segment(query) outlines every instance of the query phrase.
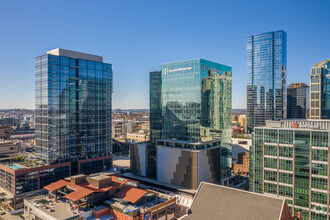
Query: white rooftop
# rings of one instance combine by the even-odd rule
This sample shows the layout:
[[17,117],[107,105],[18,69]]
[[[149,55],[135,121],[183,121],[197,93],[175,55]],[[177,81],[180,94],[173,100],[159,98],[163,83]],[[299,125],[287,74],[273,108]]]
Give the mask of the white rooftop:
[[46,53],[48,54],[58,56],[70,57],[71,58],[76,59],[80,59],[92,61],[99,62],[103,62],[103,58],[104,57],[95,55],[84,53],[83,53],[75,51],[67,50],[59,48],[58,48],[51,50]]

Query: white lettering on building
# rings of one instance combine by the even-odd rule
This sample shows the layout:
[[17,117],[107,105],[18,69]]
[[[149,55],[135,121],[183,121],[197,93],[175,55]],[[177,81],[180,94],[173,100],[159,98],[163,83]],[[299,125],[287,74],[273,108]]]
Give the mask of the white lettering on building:
[[172,69],[164,68],[164,75],[168,75],[168,73],[180,71],[190,70],[193,68],[191,67],[186,67],[182,68]]
[[317,125],[304,124],[306,125],[300,125],[300,128],[313,128],[318,129],[321,127]]

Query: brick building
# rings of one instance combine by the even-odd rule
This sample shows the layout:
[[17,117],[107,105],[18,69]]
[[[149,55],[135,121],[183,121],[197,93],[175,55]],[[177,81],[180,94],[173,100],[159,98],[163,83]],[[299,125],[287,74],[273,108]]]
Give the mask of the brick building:
[[249,152],[240,152],[242,153],[238,153],[238,162],[233,164],[233,171],[235,172],[239,171],[244,172],[249,172]]

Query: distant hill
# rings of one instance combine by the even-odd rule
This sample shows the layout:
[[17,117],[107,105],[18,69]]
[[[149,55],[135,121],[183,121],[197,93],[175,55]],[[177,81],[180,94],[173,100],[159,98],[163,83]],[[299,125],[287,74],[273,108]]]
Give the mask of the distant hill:
[[246,114],[247,112],[247,110],[245,109],[232,109],[232,113],[235,114]]
[[25,114],[34,114],[35,112],[35,110],[33,109],[0,109],[1,112],[14,112],[20,114],[18,113]]
[[122,112],[129,112],[127,111],[132,112],[138,112],[142,113],[140,112],[147,113],[149,112],[149,109],[113,109],[113,112],[119,113]]
[[[128,112],[126,111],[133,112],[141,112],[148,113],[149,111],[149,109],[113,109],[113,112],[119,113],[122,112]],[[235,114],[246,114],[247,112],[247,110],[245,109],[232,109],[232,113]]]

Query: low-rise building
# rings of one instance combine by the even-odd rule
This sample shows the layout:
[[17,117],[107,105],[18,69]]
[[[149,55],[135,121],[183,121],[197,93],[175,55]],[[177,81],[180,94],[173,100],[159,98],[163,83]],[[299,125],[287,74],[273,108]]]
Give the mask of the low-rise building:
[[44,165],[41,161],[37,159],[35,160],[22,158],[18,158],[9,162],[0,163],[0,190],[6,194],[6,203],[9,209],[19,209],[23,207],[23,199],[30,195],[32,195],[36,192],[41,190],[42,192],[44,186],[67,177],[71,176],[72,170],[81,174],[88,174],[96,170],[104,171],[112,169],[112,155],[99,158],[93,158],[81,160],[77,163],[75,169],[72,169],[72,163],[68,162],[48,165]]
[[14,210],[23,208],[23,199],[38,192],[39,190],[43,191],[41,188],[53,182],[61,179],[65,177],[70,176],[71,168],[70,162],[66,163],[50,165],[46,166],[37,163],[23,163],[15,163],[10,162],[0,164],[0,190],[6,194],[5,206],[8,207],[8,210]]
[[233,170],[234,172],[238,172],[238,171],[246,173],[249,172],[249,152],[242,152],[238,154],[238,159],[237,163],[233,163]]
[[144,130],[149,131],[150,129],[150,122],[148,121],[143,121],[141,124],[141,129]]
[[232,155],[233,161],[237,161],[238,159],[238,154],[242,152],[247,152],[252,144],[252,139],[250,138],[232,138]]
[[19,152],[21,148],[21,143],[18,141],[13,141],[5,140],[7,141],[1,140],[0,141],[0,161],[8,160],[12,158],[17,157]]
[[149,134],[143,130],[139,130],[138,132],[131,133],[127,133],[127,142],[133,143],[144,142],[149,141]]
[[10,137],[14,132],[13,133],[13,128],[9,125],[0,125],[0,139],[9,139]]
[[48,192],[48,196],[32,198],[24,201],[24,211],[25,219],[48,219],[52,220],[59,219],[84,219],[88,220],[101,219],[135,220],[144,219],[174,219],[176,208],[176,197],[171,196],[151,190],[139,187],[139,182],[107,173],[101,173],[88,176],[82,175],[73,176],[53,183],[45,187]]

